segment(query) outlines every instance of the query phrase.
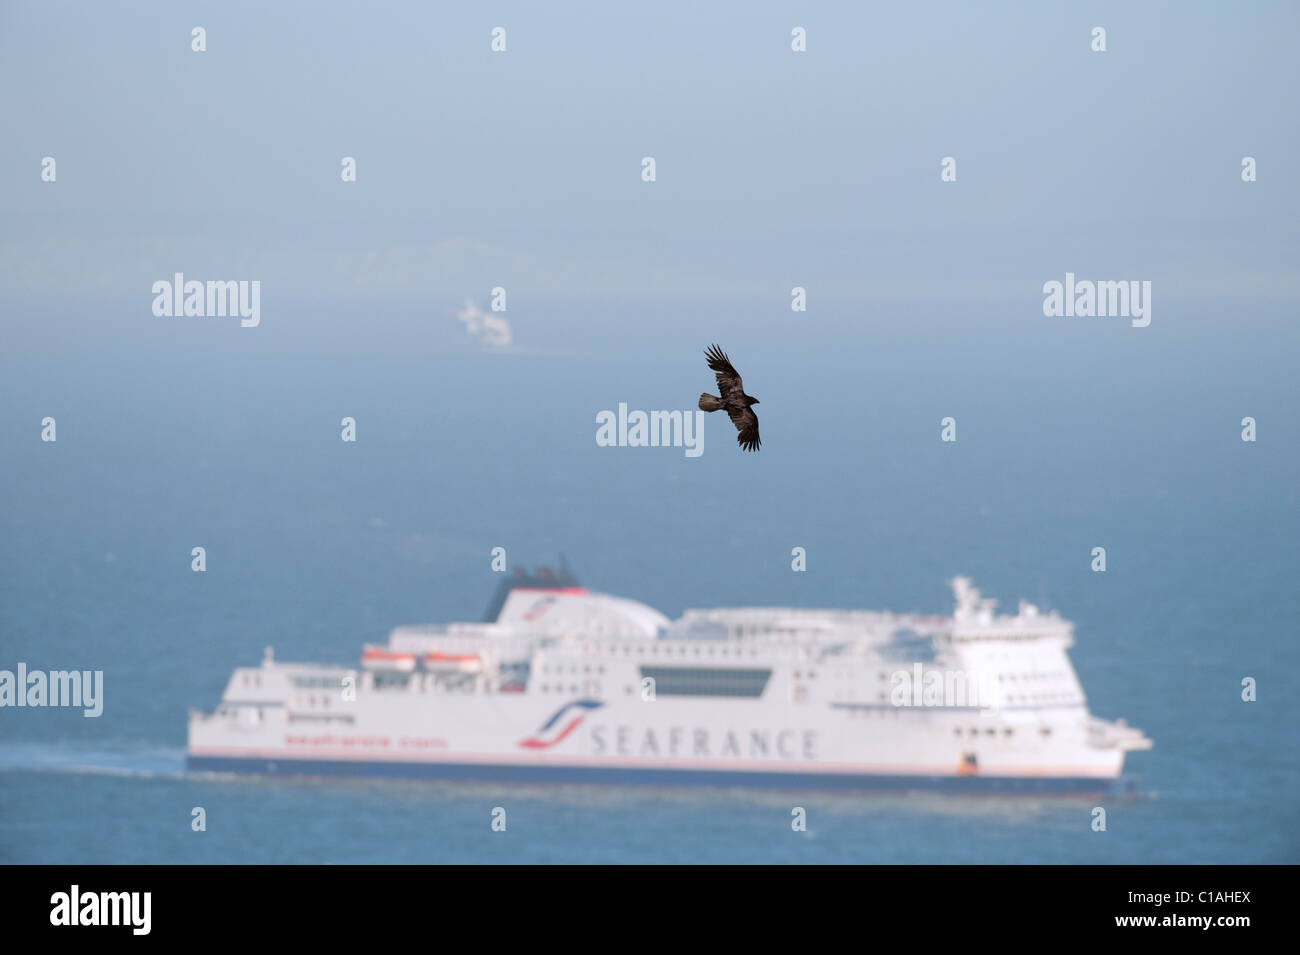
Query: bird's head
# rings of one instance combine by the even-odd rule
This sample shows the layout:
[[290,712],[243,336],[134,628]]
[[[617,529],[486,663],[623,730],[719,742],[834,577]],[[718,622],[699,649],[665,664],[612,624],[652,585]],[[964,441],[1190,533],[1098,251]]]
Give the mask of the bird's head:
[[760,403],[758,398],[747,397],[747,404],[751,406]]

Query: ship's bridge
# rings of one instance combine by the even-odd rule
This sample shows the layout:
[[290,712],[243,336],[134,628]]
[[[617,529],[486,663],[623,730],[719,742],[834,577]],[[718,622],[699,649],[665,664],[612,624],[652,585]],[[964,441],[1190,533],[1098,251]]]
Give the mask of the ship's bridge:
[[1016,641],[1037,640],[1058,641],[1065,647],[1072,645],[1073,625],[1054,612],[1045,615],[1034,605],[1022,600],[1015,615],[996,614],[997,600],[983,596],[967,577],[955,577],[951,582],[956,604],[953,616],[952,640],[956,643],[973,643],[985,641]]

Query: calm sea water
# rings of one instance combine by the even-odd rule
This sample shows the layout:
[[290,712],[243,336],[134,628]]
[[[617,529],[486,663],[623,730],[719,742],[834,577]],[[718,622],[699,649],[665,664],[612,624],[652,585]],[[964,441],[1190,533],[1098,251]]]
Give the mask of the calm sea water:
[[[101,719],[55,710],[0,710],[0,862],[1300,862],[1297,752],[1300,432],[1292,371],[1272,332],[1244,335],[1207,314],[1153,325],[1144,336],[1118,326],[1054,326],[993,316],[976,329],[913,316],[909,327],[847,314],[795,336],[729,315],[720,329],[647,314],[593,335],[557,310],[545,339],[524,329],[515,352],[384,347],[410,332],[380,323],[349,348],[349,316],[303,309],[255,332],[154,326],[134,338],[19,348],[0,359],[0,667],[103,669],[107,699]],[[1022,596],[1077,622],[1073,660],[1094,712],[1142,727],[1156,748],[1129,756],[1131,796],[1100,799],[967,797],[249,779],[186,774],[182,763],[187,709],[212,709],[233,666],[257,663],[267,644],[283,659],[346,661],[397,624],[479,618],[496,584],[488,558],[501,545],[513,564],[552,562],[561,551],[589,587],[642,600],[675,617],[688,607],[767,604],[949,611],[948,578],[960,572],[1011,607]],[[688,408],[710,380],[698,351],[721,338],[761,403],[764,451],[741,456],[724,420],[710,418],[701,459],[670,449],[597,449],[594,416],[602,408]],[[938,441],[943,416],[958,418],[957,444]],[[1239,420],[1256,416],[1261,440],[1243,444]],[[39,421],[55,415],[59,441],[40,443]],[[358,420],[356,445],[338,440],[343,415]],[[208,572],[190,572],[190,548],[207,548]],[[807,548],[808,572],[790,572],[791,547]],[[1107,573],[1089,571],[1094,545],[1108,548]],[[1108,831],[1090,831],[1092,806],[1108,808]],[[1242,678],[1258,680],[1258,703],[1240,701]],[[791,831],[791,807],[808,810],[808,832]],[[207,810],[207,832],[190,831],[194,806]],[[489,828],[495,806],[507,809],[507,832]]]

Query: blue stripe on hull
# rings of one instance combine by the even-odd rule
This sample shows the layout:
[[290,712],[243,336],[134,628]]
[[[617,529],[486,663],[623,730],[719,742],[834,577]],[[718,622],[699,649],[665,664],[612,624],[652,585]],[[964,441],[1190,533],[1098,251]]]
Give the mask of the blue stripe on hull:
[[888,776],[880,775],[704,770],[684,770],[649,768],[471,764],[359,761],[285,760],[188,756],[188,770],[290,776],[325,776],[530,782],[730,786],[850,790],[907,790],[918,789],[971,793],[1078,793],[1108,791],[1116,786],[1113,780],[1084,777],[1038,778],[978,776]]

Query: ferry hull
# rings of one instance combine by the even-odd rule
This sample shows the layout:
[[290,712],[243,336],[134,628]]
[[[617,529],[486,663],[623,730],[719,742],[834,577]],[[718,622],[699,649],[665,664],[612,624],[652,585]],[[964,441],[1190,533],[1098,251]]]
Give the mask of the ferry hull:
[[1092,777],[1025,777],[966,775],[895,775],[825,772],[728,770],[394,761],[283,759],[190,755],[187,760],[188,771],[299,777],[335,777],[481,781],[488,782],[735,787],[814,790],[887,791],[919,790],[974,794],[1035,793],[1078,794],[1114,791],[1119,785],[1116,779]]

